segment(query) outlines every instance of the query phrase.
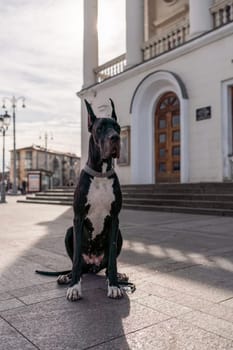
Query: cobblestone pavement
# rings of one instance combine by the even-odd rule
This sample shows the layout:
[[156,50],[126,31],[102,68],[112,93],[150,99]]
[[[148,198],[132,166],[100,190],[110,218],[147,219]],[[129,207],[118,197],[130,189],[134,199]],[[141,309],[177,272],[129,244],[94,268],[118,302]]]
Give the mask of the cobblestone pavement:
[[184,350],[233,349],[233,218],[170,213],[122,211],[120,220],[124,241],[124,247],[118,262],[119,271],[128,274],[131,281],[136,284],[137,290],[120,300],[113,300],[106,297],[106,287],[104,273],[97,276],[87,274],[83,279],[83,299],[72,304],[65,299],[66,287],[58,287],[54,278],[35,275],[35,269],[63,270],[72,267],[66,255],[63,241],[66,228],[72,224],[72,209],[66,206],[27,204],[16,203],[16,198],[8,197],[8,204],[0,204],[0,350],[55,349],[107,349]]

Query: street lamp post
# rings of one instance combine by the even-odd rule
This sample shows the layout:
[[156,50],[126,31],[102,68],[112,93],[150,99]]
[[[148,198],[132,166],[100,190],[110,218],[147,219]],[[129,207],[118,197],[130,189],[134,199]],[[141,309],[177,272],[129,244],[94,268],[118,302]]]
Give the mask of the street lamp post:
[[5,114],[0,116],[0,131],[2,131],[3,137],[3,145],[2,168],[2,174],[1,193],[1,202],[4,203],[6,202],[5,197],[5,136],[6,130],[7,130],[10,123],[10,115],[7,114],[7,110],[5,113]]
[[3,104],[2,108],[6,108],[6,101],[9,101],[11,105],[13,113],[12,112],[13,120],[13,189],[12,194],[16,195],[18,191],[17,187],[17,183],[16,179],[17,177],[16,164],[16,127],[15,123],[16,117],[16,109],[18,101],[22,100],[22,108],[25,108],[25,97],[21,96],[17,98],[14,96],[10,97],[4,97],[3,100]]
[[[53,140],[53,136],[51,132],[50,135],[49,135],[47,131],[45,131],[44,135],[44,140],[45,144],[44,142],[45,154],[45,169],[46,171],[49,170],[48,167],[48,139],[51,140]],[[43,137],[41,134],[39,137],[39,139],[42,139]]]

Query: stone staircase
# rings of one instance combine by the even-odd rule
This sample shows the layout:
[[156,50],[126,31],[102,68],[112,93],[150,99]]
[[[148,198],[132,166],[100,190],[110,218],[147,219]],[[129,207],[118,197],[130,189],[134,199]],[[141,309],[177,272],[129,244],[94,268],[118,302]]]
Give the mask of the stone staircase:
[[[122,186],[123,200],[123,208],[126,209],[136,210],[177,212],[197,214],[203,214],[227,216],[233,216],[233,183],[195,183],[193,184],[167,184],[145,185],[126,185]],[[72,205],[73,199],[74,188],[61,188],[35,194],[36,195],[27,195],[25,200],[18,200],[18,202],[34,203],[43,204]]]
[[197,183],[193,184],[169,184],[147,185],[133,185],[123,186],[124,209],[141,210],[177,212],[199,214],[219,215],[226,216],[233,216],[233,183]]
[[76,190],[72,187],[64,187],[66,188],[61,188],[48,190],[44,192],[41,192],[33,194],[28,194],[25,199],[20,199],[16,202],[23,203],[46,204],[59,205],[72,205],[73,201],[74,190]]

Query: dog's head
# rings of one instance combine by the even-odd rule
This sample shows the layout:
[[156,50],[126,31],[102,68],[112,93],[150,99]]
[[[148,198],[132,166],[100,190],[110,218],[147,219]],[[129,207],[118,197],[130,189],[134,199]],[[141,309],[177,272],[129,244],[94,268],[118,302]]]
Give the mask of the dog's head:
[[111,158],[119,158],[120,154],[120,127],[118,123],[117,124],[117,119],[114,104],[112,100],[110,99],[112,109],[112,113],[111,118],[97,118],[92,109],[90,104],[86,99],[85,101],[88,113],[88,130],[92,135],[95,145],[99,148],[101,160],[105,161]]

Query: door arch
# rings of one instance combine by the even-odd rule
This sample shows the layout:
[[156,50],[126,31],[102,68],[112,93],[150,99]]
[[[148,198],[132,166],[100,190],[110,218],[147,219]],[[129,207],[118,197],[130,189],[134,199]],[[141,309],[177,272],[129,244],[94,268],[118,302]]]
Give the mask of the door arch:
[[181,145],[180,138],[180,104],[179,99],[174,92],[170,91],[163,94],[158,101],[155,113],[155,153],[155,174],[157,183],[174,183],[180,182],[180,171],[181,167],[180,154]]
[[137,86],[132,96],[130,107],[131,121],[131,182],[135,184],[152,184],[156,182],[155,149],[155,133],[154,129],[155,125],[155,115],[156,107],[161,96],[165,93],[171,91],[175,93],[179,100],[180,106],[180,125],[181,141],[180,167],[180,182],[185,183],[189,182],[189,156],[190,152],[189,147],[189,102],[187,90],[181,78],[176,73],[160,70],[151,73],[144,77]]

